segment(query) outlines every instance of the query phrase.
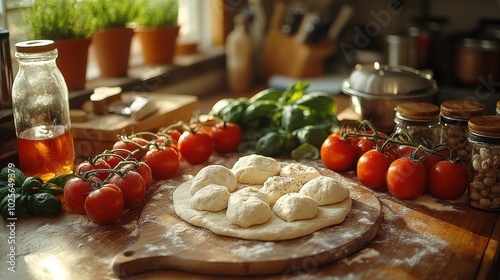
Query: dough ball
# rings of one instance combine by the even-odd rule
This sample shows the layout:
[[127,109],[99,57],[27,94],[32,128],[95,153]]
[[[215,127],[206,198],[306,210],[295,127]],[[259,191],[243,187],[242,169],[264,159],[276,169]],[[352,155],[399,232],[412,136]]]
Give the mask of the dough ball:
[[228,200],[231,195],[228,190],[227,187],[215,184],[211,184],[206,186],[198,191],[191,197],[190,202],[190,207],[196,210],[216,212],[226,209],[228,204]]
[[270,220],[272,215],[272,211],[269,205],[265,202],[257,197],[251,196],[236,195],[232,194],[229,198],[227,210],[226,214],[226,218],[233,224],[237,225],[243,228],[247,228],[254,225],[264,224]]
[[211,184],[221,185],[226,187],[229,192],[234,191],[237,187],[237,182],[235,174],[228,168],[224,166],[220,165],[208,165],[200,170],[195,176],[192,183],[190,190],[191,195],[193,195],[199,190]]
[[332,178],[327,176],[319,176],[309,181],[303,185],[299,192],[300,193],[312,197],[316,201],[319,206],[334,204],[342,201],[347,198],[350,194],[349,190],[338,182]]
[[236,195],[249,196],[256,197],[262,200],[268,204],[270,204],[270,198],[268,194],[263,192],[258,188],[254,187],[246,187],[244,188],[239,190],[233,193],[232,195]]
[[303,220],[312,219],[317,216],[318,210],[318,205],[316,201],[312,198],[306,195],[298,193],[289,193],[280,197],[273,206],[273,210],[275,214],[283,220],[288,222],[292,222],[298,220]]
[[292,163],[283,167],[280,172],[280,176],[284,176],[291,177],[298,179],[301,183],[301,184],[305,184],[308,181],[321,175],[319,171],[316,168],[302,164],[298,163]]
[[272,176],[267,179],[262,186],[261,191],[269,195],[270,201],[273,205],[278,199],[280,197],[288,193],[297,192],[301,189],[302,185],[299,180],[291,177],[276,176]]
[[236,176],[237,182],[243,184],[262,185],[266,179],[272,176],[278,175],[281,169],[281,167],[277,160],[272,158],[259,155],[252,154],[247,156],[240,157],[237,162],[233,165],[232,170]]

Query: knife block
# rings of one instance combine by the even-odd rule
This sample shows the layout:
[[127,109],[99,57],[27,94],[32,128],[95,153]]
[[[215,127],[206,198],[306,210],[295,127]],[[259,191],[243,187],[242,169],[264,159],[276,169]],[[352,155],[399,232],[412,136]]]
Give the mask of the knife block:
[[313,44],[301,42],[300,37],[300,33],[304,32],[304,24],[301,25],[298,32],[294,35],[287,35],[282,33],[280,29],[286,6],[282,1],[278,1],[275,6],[264,45],[263,56],[263,78],[267,79],[273,75],[283,75],[295,78],[302,78],[320,76],[325,73],[325,59],[334,53],[336,46],[335,42],[325,38]]

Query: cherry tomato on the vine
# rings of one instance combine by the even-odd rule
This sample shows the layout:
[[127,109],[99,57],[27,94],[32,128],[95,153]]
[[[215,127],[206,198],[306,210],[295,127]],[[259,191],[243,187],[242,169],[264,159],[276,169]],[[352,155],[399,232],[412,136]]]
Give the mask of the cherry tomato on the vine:
[[150,187],[153,181],[153,174],[151,169],[148,164],[142,161],[137,163],[138,167],[137,166],[133,164],[129,164],[123,167],[122,170],[133,170],[140,174],[144,181],[146,185],[146,192]]
[[139,173],[131,170],[127,170],[129,171],[122,177],[118,174],[113,175],[109,181],[109,183],[117,186],[122,192],[124,200],[124,205],[125,209],[135,208],[144,198],[146,193],[146,186],[144,180]]
[[[133,153],[130,157],[139,161],[143,158],[147,151],[147,147],[148,141],[142,138],[136,137],[132,137],[131,139],[123,140],[119,140],[114,143],[112,149],[119,149],[126,150],[132,153]],[[128,153],[124,151],[116,151],[116,154],[118,154],[125,158],[129,157],[129,153]]]
[[342,140],[338,134],[330,134],[325,140],[322,145],[320,149],[320,156],[322,160],[326,167],[334,171],[342,171],[347,169],[352,166],[355,161],[356,157],[356,149],[350,141]]
[[[441,156],[434,154],[430,153],[423,161],[424,166],[425,166],[427,171],[429,172],[434,165],[438,162],[445,160],[445,158]],[[442,154],[449,157],[450,155],[450,151],[446,149],[439,151]]]
[[178,149],[182,158],[186,160],[189,164],[199,164],[207,161],[211,155],[213,150],[213,143],[211,138],[208,134],[201,132],[196,132],[186,131],[180,136],[178,144]]
[[235,123],[229,122],[219,122],[212,127],[212,137],[214,148],[217,152],[226,153],[235,152],[242,140],[242,131],[239,125]]
[[466,166],[462,163],[455,163],[447,160],[443,160],[436,163],[430,170],[428,174],[428,186],[430,191],[435,197],[445,199],[455,199],[460,197],[466,191],[468,183],[468,171]]
[[[92,170],[103,169],[103,170],[111,168],[109,164],[104,159],[100,158],[98,158],[94,163],[88,162],[90,161],[85,161],[79,164],[75,169],[75,175],[80,175],[84,173],[88,172]],[[110,172],[108,171],[103,171],[101,172],[97,172],[93,175],[102,181],[103,181],[109,176]]]
[[124,208],[124,198],[121,190],[116,185],[112,184],[105,184],[99,188],[92,191],[88,195],[85,200],[85,209],[88,217],[93,221],[99,224],[109,224],[117,221],[123,212]]
[[392,156],[384,153],[376,149],[373,149],[363,154],[359,159],[357,163],[357,174],[358,178],[362,184],[369,188],[380,188],[386,186],[386,178],[389,167],[394,160]]
[[173,176],[177,171],[179,167],[179,156],[177,152],[174,148],[168,146],[160,149],[151,149],[144,157],[144,161],[150,168],[152,172],[153,176],[156,180],[160,180],[167,179]]
[[427,186],[427,172],[424,166],[421,162],[407,157],[401,157],[392,162],[387,172],[386,184],[389,191],[392,194],[396,197],[402,199],[414,199],[423,194]]
[[89,193],[93,190],[90,182],[83,179],[79,177],[74,177],[66,182],[63,194],[65,202],[69,209],[75,213],[80,214],[85,214],[85,200]]

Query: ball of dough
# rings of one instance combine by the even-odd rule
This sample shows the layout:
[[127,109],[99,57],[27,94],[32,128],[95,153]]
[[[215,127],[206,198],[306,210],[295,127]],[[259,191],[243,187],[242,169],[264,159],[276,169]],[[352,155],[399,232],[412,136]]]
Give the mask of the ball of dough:
[[297,192],[301,189],[302,185],[299,180],[291,177],[276,176],[272,176],[267,179],[262,186],[261,191],[269,195],[270,201],[273,205],[278,199],[280,197],[288,193]]
[[217,212],[226,209],[228,204],[228,200],[231,195],[228,190],[227,187],[219,185],[214,184],[210,184],[203,188],[198,191],[191,197],[190,202],[190,207],[195,210]]
[[235,174],[228,168],[224,166],[220,165],[208,165],[200,170],[195,176],[192,183],[190,190],[191,195],[193,195],[199,190],[211,184],[221,185],[226,187],[229,192],[234,191],[237,187],[237,182]]
[[227,210],[226,214],[226,218],[233,224],[237,225],[243,228],[247,228],[251,226],[256,225],[263,224],[269,221],[272,215],[272,211],[270,207],[267,203],[260,199],[256,197],[251,196],[235,195],[231,195],[229,198]]
[[251,196],[256,197],[262,200],[268,204],[271,204],[269,195],[266,193],[262,192],[259,188],[253,187],[245,187],[233,193],[232,195],[236,195]]
[[272,158],[260,155],[253,154],[246,156],[240,157],[237,162],[233,165],[232,170],[236,176],[237,182],[243,184],[262,185],[270,176],[274,176],[279,174],[281,167],[278,161]]
[[347,198],[350,194],[349,190],[334,179],[330,177],[326,176],[319,176],[309,181],[303,185],[299,192],[300,193],[312,197],[316,201],[319,206],[334,204],[342,201]]
[[280,176],[284,176],[291,177],[298,179],[301,183],[301,184],[305,184],[308,181],[321,175],[319,171],[316,168],[299,163],[292,163],[283,167],[280,172]]
[[284,221],[291,222],[298,220],[304,220],[311,219],[315,218],[318,212],[318,205],[316,201],[312,198],[306,195],[298,193],[289,193],[280,197],[276,202],[273,207],[273,212]]

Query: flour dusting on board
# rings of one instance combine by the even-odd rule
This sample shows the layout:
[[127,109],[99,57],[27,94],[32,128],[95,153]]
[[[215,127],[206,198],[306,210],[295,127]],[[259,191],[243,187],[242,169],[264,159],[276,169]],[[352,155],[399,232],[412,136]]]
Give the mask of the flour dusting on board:
[[377,250],[370,248],[366,248],[361,251],[353,258],[349,259],[345,258],[342,261],[348,265],[350,265],[354,263],[363,263],[369,261],[368,259],[380,256],[380,254]]
[[129,235],[134,237],[139,236],[140,232],[140,230],[139,225],[137,220],[134,220],[129,223],[124,225],[122,225],[122,227],[130,231]]
[[270,242],[262,242],[257,244],[253,244],[249,246],[245,245],[241,245],[235,248],[231,248],[230,252],[239,257],[244,257],[246,258],[250,256],[253,257],[257,257],[263,254],[265,254],[274,251],[274,244],[276,243]]

